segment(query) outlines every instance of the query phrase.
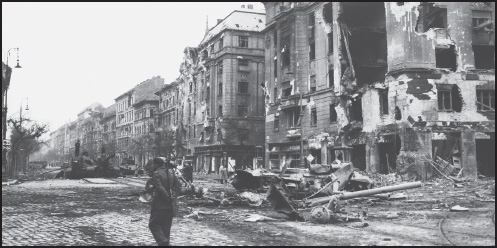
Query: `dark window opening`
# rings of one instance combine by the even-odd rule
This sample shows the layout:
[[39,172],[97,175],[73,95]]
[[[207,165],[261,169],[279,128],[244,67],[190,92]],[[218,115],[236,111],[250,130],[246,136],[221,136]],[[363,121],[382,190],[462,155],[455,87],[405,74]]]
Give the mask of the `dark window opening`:
[[241,94],[248,94],[248,82],[239,82],[238,85],[238,93]]
[[381,89],[383,90],[379,90],[380,108],[380,114],[383,115],[387,115],[389,114],[388,100],[388,89]]
[[218,65],[218,77],[222,78],[223,70],[223,61],[219,61],[217,65]]
[[219,106],[218,109],[218,117],[222,117],[223,115],[223,110],[222,106]]
[[476,91],[477,101],[477,110],[480,111],[495,111],[495,90],[478,90]]
[[395,108],[395,120],[401,120],[402,118],[402,116],[400,108],[397,106]]
[[330,117],[329,119],[330,123],[334,123],[337,122],[337,113],[335,109],[335,105],[333,104],[331,104],[330,107]]
[[274,130],[277,131],[279,130],[279,118],[280,120],[279,116],[275,116],[274,121]]
[[247,66],[249,65],[249,61],[246,59],[238,59],[238,65],[241,66]]
[[438,28],[447,29],[447,9],[443,8],[435,7],[433,3],[423,2],[418,8],[419,14],[418,23],[416,27],[416,32],[425,32],[432,28]]
[[329,85],[328,83],[329,87],[328,85],[329,88],[334,88],[334,70],[329,70],[328,73],[328,79]]
[[326,23],[333,23],[333,14],[332,3],[326,3],[323,7],[323,18]]
[[315,12],[311,12],[310,14],[309,12],[308,19],[308,26],[315,26]]
[[327,34],[328,46],[328,54],[333,54],[334,50],[333,43],[333,32],[331,32]]
[[300,127],[301,123],[300,116],[300,109],[296,108],[287,112],[288,122],[288,128],[299,127]]
[[276,59],[274,59],[274,77],[277,77],[278,73],[278,60]]
[[274,47],[277,47],[277,30],[275,29],[273,33],[273,43]]
[[478,69],[485,69],[489,70],[491,69],[495,69],[495,46],[491,45],[473,45],[474,56],[475,60],[475,68]]
[[290,87],[283,90],[283,97],[287,97],[291,95],[292,89],[291,85]]
[[313,42],[309,44],[309,59],[311,60],[315,60],[316,51],[315,50],[315,43]]
[[315,92],[316,90],[316,76],[314,75],[310,77],[310,92]]
[[310,149],[309,152],[314,158],[310,163],[311,164],[321,164],[321,150],[319,149]]
[[150,113],[150,117],[154,117],[154,109],[150,109],[149,111],[150,111],[149,115]]
[[239,46],[241,47],[248,48],[249,44],[248,39],[250,39],[246,36],[239,36]]
[[484,176],[489,177],[495,177],[495,135],[491,135],[490,139],[476,139],[476,155],[478,172]]
[[362,171],[365,171],[366,169],[366,149],[365,145],[353,145],[352,155],[352,161],[351,161],[354,166],[354,168],[356,168]]
[[210,89],[209,85],[206,89],[206,100],[208,101],[210,98]]
[[311,111],[311,116],[310,125],[312,126],[316,126],[317,124],[317,112],[316,108],[313,108]]
[[362,122],[363,121],[362,112],[362,100],[361,98],[357,98],[352,100],[352,104],[350,108],[350,114],[351,120],[356,121]]
[[290,46],[290,35],[283,37],[281,44],[282,46],[281,56],[282,58],[282,66],[289,66],[290,64],[291,47]]
[[219,49],[220,51],[223,47],[223,38],[220,38],[219,41]]
[[244,105],[238,105],[238,115],[239,117],[243,117],[247,116],[248,112],[248,106]]
[[439,68],[446,68],[451,70],[452,71],[456,71],[457,69],[457,57],[456,55],[455,46],[450,44],[448,48],[435,48],[436,60],[436,67]]
[[449,90],[439,90],[438,93],[438,109],[444,111],[452,110],[452,98],[451,91]]
[[278,91],[277,87],[274,88],[273,98],[273,102],[276,102],[277,101],[277,97]]
[[222,96],[223,90],[223,83],[219,83],[218,86],[218,96]]
[[399,135],[389,135],[384,138],[389,141],[385,143],[378,143],[379,156],[380,164],[380,174],[389,174],[395,172],[396,168],[396,164],[397,156],[399,155],[401,147],[401,140]]

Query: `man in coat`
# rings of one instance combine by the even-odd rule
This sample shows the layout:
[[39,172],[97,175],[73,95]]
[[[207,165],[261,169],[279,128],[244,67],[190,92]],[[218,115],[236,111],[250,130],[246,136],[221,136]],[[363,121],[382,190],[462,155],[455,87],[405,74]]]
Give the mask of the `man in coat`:
[[176,216],[177,208],[177,203],[176,198],[180,191],[182,185],[176,176],[170,161],[166,162],[160,158],[153,158],[153,167],[152,182],[154,191],[150,218],[149,223],[149,227],[156,241],[159,246],[170,246],[170,233],[173,217]]

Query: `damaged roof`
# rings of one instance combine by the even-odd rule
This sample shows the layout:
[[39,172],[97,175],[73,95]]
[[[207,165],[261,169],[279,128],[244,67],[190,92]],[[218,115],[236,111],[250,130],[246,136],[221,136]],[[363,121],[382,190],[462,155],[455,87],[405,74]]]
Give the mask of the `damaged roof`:
[[242,10],[235,10],[215,26],[209,30],[205,36],[200,44],[201,45],[207,42],[214,37],[219,34],[223,31],[227,29],[237,30],[244,31],[251,31],[258,32],[262,31],[265,27],[266,18],[265,14],[265,10],[258,10],[254,9],[248,10],[249,9],[241,11]]
[[116,104],[112,104],[103,111],[103,118],[106,118],[111,117],[116,115]]

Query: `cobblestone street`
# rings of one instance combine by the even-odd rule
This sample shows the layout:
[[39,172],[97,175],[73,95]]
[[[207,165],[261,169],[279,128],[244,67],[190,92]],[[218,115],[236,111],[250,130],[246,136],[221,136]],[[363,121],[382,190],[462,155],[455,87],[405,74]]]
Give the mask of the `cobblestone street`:
[[[432,211],[432,205],[424,203],[404,203],[400,201],[379,203],[374,205],[367,205],[371,214],[367,220],[367,224],[350,222],[327,224],[319,224],[288,221],[287,217],[274,212],[270,206],[259,208],[236,206],[223,207],[206,203],[192,204],[180,199],[180,217],[174,219],[171,234],[171,244],[180,246],[197,245],[221,246],[230,245],[238,246],[243,245],[322,245],[326,246],[359,245],[495,245],[494,202],[486,202],[476,201],[471,197],[446,194],[442,196],[429,187],[409,194],[437,198],[442,202],[467,206],[471,208],[470,213],[457,213],[446,211]],[[82,180],[58,180],[32,181],[2,187],[2,245],[65,245],[106,246],[127,245],[131,246],[144,245],[156,245],[148,228],[149,206],[138,201],[135,194],[142,189],[146,179],[142,178],[120,178],[104,183],[93,183]],[[247,215],[255,213],[274,218],[272,222],[244,222]],[[208,187],[214,191],[227,187],[209,179],[202,181],[197,179],[196,184]],[[350,201],[348,205],[351,212],[360,212],[366,202]],[[204,212],[199,219],[186,217],[193,209]],[[387,218],[379,217],[393,212],[397,218]],[[303,216],[308,220],[308,212]]]

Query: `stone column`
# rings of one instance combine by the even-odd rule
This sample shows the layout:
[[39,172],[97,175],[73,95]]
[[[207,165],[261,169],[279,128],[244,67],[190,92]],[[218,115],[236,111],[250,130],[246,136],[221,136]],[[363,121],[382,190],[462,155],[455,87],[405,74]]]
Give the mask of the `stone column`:
[[366,171],[374,173],[376,173],[380,171],[380,166],[378,152],[378,147],[375,138],[375,134],[371,133],[367,138],[365,149],[366,149]]
[[477,169],[476,150],[475,133],[472,131],[462,131],[461,134],[461,152],[462,150],[461,164],[463,172],[462,173],[463,177],[473,179],[477,179]]

